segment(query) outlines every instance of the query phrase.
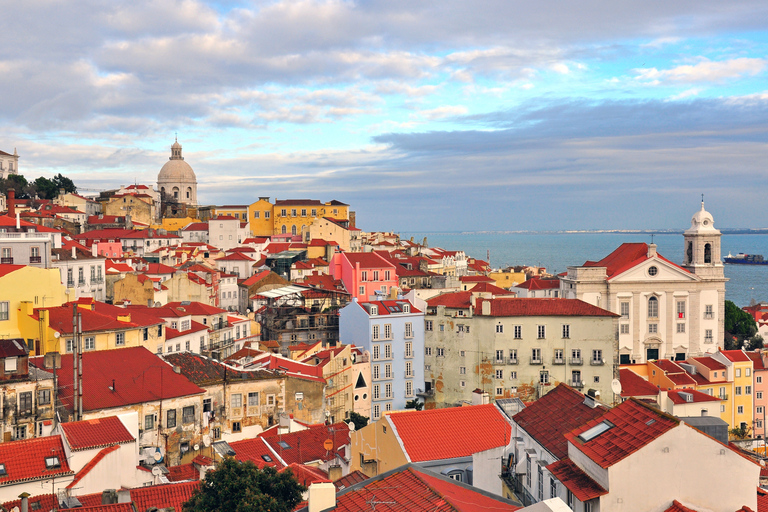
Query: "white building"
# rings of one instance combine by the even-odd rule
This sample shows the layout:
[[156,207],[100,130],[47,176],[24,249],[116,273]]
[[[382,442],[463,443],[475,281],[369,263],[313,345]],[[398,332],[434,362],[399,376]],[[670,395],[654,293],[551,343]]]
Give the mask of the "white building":
[[561,278],[561,297],[577,298],[619,314],[619,351],[621,364],[639,363],[660,358],[683,360],[690,356],[716,352],[722,346],[724,337],[723,324],[726,280],[720,256],[720,232],[714,228],[712,215],[705,210],[702,202],[701,210],[694,214],[690,228],[684,234],[684,257],[682,266],[677,265],[656,252],[656,244],[626,243],[598,262],[589,261],[581,266],[568,267],[567,275]]
[[18,174],[18,164],[19,156],[14,147],[14,153],[10,154],[0,150],[0,179],[6,179],[9,175],[14,174]]
[[184,204],[193,205],[197,205],[197,185],[196,176],[190,165],[184,161],[182,154],[182,146],[176,140],[171,147],[171,156],[168,161],[161,169],[158,175],[158,188],[161,195],[164,194],[171,199]]

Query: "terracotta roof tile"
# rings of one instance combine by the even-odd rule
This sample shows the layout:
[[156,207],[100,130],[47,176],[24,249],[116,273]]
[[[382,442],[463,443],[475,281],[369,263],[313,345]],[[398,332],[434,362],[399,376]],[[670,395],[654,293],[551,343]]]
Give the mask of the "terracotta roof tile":
[[505,298],[487,299],[477,298],[476,303],[476,312],[481,312],[484,300],[491,303],[490,316],[504,317],[515,316],[595,316],[618,317],[619,315],[592,305],[578,299],[546,298]]
[[663,512],[698,512],[695,510],[687,507],[683,505],[678,501],[674,499],[673,503]]
[[494,404],[436,409],[424,411],[395,412],[386,416],[389,422],[394,425],[411,462],[417,462],[461,457],[507,444],[511,435],[511,427]]
[[181,512],[183,503],[189,500],[199,485],[198,481],[186,482],[136,488],[130,491],[132,501],[136,503],[137,510],[144,511],[151,507],[164,508],[172,507],[176,510]]
[[514,286],[516,288],[531,290],[536,290],[557,289],[560,287],[560,283],[559,279],[551,279],[533,278],[521,283]]
[[[611,409],[603,415],[566,434],[567,440],[601,467],[607,468],[622,460],[673,428],[679,425],[679,420],[667,414],[661,412],[635,399],[630,399]],[[579,436],[597,425],[607,421],[611,426],[604,432],[591,439],[585,441]]]
[[568,458],[552,463],[545,468],[570,491],[579,501],[584,502],[609,493],[588,475],[579,467]]
[[361,471],[356,470],[343,477],[340,478],[334,482],[338,492],[346,488],[364,481],[370,478]]
[[[69,467],[61,436],[50,436],[23,440],[0,443],[0,463],[5,466],[6,475],[0,478],[0,485],[5,485],[16,482],[74,474]],[[45,458],[54,456],[58,458],[61,467],[47,469]]]
[[61,426],[68,443],[73,451],[77,451],[87,449],[131,442],[135,440],[120,419],[116,416],[110,416],[108,417],[91,419],[74,422],[62,423]]
[[460,292],[444,293],[428,300],[427,303],[429,307],[444,306],[448,308],[458,308],[465,309],[471,307],[471,303],[472,291],[464,291]]
[[[695,403],[715,401],[721,401],[721,399],[693,389],[686,389],[685,391],[671,390],[668,391],[668,397],[674,404],[678,405],[688,403]],[[684,397],[679,394],[682,392],[692,395],[692,402],[688,402]]]
[[659,394],[659,390],[657,387],[641,377],[629,369],[621,368],[620,370],[621,394],[622,397],[645,396],[655,396]]
[[733,362],[747,362],[751,360],[745,353],[744,351],[740,350],[723,350],[719,352],[729,360]]
[[568,451],[565,434],[588,421],[601,417],[607,410],[604,406],[593,408],[584,403],[585,396],[572,388],[564,384],[560,384],[552,390],[515,415],[512,420],[558,459],[566,459]]
[[[648,244],[644,243],[624,243],[606,257],[601,260],[596,262],[590,261],[585,262],[583,266],[588,267],[606,267],[606,273],[609,280],[630,269],[638,264],[648,260]],[[689,274],[687,270],[673,263],[657,253],[658,258],[670,264]]]
[[343,255],[350,263],[353,268],[359,263],[360,269],[394,269],[394,265],[377,254],[368,252],[370,253],[343,253]]
[[236,453],[234,457],[241,462],[251,461],[258,467],[270,466],[279,469],[286,467],[276,454],[271,450],[269,446],[262,437],[230,442],[229,445]]
[[195,481],[200,480],[200,474],[197,468],[192,463],[168,467],[169,473],[167,477],[171,482],[190,481]]
[[290,469],[293,475],[300,484],[306,487],[313,483],[323,483],[327,482],[330,483],[327,473],[319,468],[296,463],[292,463],[279,471],[283,472]]
[[[273,451],[279,455],[287,464],[296,463],[302,464],[318,460],[328,461],[334,459],[342,447],[350,443],[349,427],[346,423],[340,422],[332,425],[311,425],[306,430],[280,435],[276,431],[267,431],[259,435]],[[324,449],[324,442],[329,439],[333,442],[333,450]]]
[[702,357],[697,357],[691,358],[695,361],[700,363],[706,367],[712,370],[726,370],[727,368],[723,363],[709,356],[704,356]]

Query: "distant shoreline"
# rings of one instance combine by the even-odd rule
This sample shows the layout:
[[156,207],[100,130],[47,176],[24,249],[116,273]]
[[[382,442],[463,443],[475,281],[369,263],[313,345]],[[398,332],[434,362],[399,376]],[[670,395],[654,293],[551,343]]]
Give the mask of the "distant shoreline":
[[[480,234],[501,235],[521,234],[526,235],[546,235],[569,234],[610,234],[675,235],[683,234],[685,230],[680,229],[658,230],[634,230],[607,229],[603,230],[567,230],[545,231],[517,230],[491,230],[469,231],[444,231],[440,232],[434,231],[402,231],[401,233],[425,235],[476,235]],[[768,234],[768,228],[723,228],[718,230],[724,235],[738,235],[743,234],[764,235]]]

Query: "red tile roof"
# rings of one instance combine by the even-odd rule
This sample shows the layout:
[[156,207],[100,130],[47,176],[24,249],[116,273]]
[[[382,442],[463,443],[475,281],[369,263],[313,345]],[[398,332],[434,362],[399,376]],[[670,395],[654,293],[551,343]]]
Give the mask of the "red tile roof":
[[502,317],[517,316],[592,316],[619,317],[619,315],[592,305],[578,299],[546,298],[503,298],[487,299],[477,298],[476,303],[476,314],[482,311],[482,305],[485,300],[491,303],[490,316]]
[[189,315],[204,316],[215,315],[228,312],[227,310],[199,302],[191,302],[187,304],[183,304],[182,302],[170,302],[162,308],[172,308]]
[[469,486],[463,485],[447,478],[433,475],[412,466],[406,466],[367,481],[356,486],[340,492],[337,496],[335,512],[357,512],[370,509],[373,495],[378,502],[387,503],[386,507],[377,507],[377,510],[384,510],[394,512],[475,512],[500,511],[513,512],[520,508],[499,497],[494,497],[484,494]]
[[567,458],[567,442],[564,434],[588,421],[601,417],[608,409],[600,405],[594,409],[584,403],[585,396],[574,389],[564,384],[560,384],[554,389],[525,408],[513,417],[513,421],[530,435],[540,444],[557,458],[562,459]]
[[285,466],[275,452],[272,451],[269,446],[262,437],[253,438],[228,443],[235,452],[235,459],[242,462],[251,461],[258,467],[270,466],[280,469]]
[[766,369],[763,362],[761,355],[759,351],[751,351],[745,353],[752,361],[754,370],[762,370]]
[[[604,413],[605,414],[566,434],[566,439],[601,467],[607,468],[629,456],[673,428],[679,425],[679,420],[670,415],[661,412],[635,399],[630,399]],[[606,431],[585,442],[578,435],[605,421],[610,422],[613,426]]]
[[465,283],[482,283],[480,282],[494,283],[495,280],[489,277],[482,275],[473,275],[471,276],[462,276],[459,278],[460,282]]
[[719,352],[729,360],[733,362],[747,362],[752,360],[746,355],[744,351],[740,350],[723,350]]
[[[122,407],[128,405],[194,395],[204,393],[203,389],[194,384],[182,375],[175,373],[170,365],[143,347],[126,348],[87,352],[83,354],[83,407],[85,411]],[[59,398],[69,410],[72,410],[72,372],[59,372],[58,377],[60,389]],[[61,359],[62,368],[72,368],[72,354],[62,354]],[[30,363],[39,368],[44,368],[43,357],[30,358]],[[114,392],[110,388],[114,382],[115,386]],[[162,385],[159,384],[162,377]]]
[[[695,403],[715,401],[720,401],[720,398],[692,389],[688,389],[684,391],[672,390],[668,390],[668,398],[676,405],[688,403]],[[689,402],[679,394],[682,392],[692,395],[693,402]]]
[[343,253],[343,255],[350,263],[353,269],[359,262],[359,267],[362,269],[394,269],[394,265],[377,254],[368,252],[370,253]]
[[427,303],[429,307],[444,306],[448,308],[457,308],[466,309],[471,307],[471,303],[472,291],[464,291],[460,292],[444,293],[428,300]]
[[104,504],[77,508],[78,512],[132,512],[134,511],[133,507],[131,503],[122,503],[118,504]]
[[584,502],[609,493],[605,489],[596,482],[579,467],[568,458],[552,463],[545,468],[570,491],[579,501]]
[[474,453],[509,444],[512,428],[494,404],[438,409],[422,411],[395,412],[385,416],[395,428],[405,451],[411,462],[418,462],[468,456]]
[[168,467],[169,473],[167,477],[171,482],[190,481],[195,481],[200,480],[200,474],[198,469],[192,463]]
[[405,303],[410,306],[410,313],[421,313],[421,311],[414,306],[407,300],[383,300],[379,301],[362,301],[357,303],[366,311],[370,311],[370,306],[373,305],[377,306],[377,315],[380,316],[394,314],[403,314],[402,307]]
[[659,394],[659,389],[654,385],[649,382],[629,369],[622,368],[620,369],[621,397],[654,396]]
[[135,440],[120,419],[116,416],[110,416],[108,417],[91,419],[74,422],[62,423],[61,426],[68,443],[72,450],[76,451],[118,444],[128,443]]
[[[588,267],[606,267],[607,279],[611,279],[645,261],[648,260],[648,244],[644,243],[624,243],[610,254],[601,260],[596,262],[590,261],[585,262],[583,266]],[[668,260],[657,253],[658,258],[670,264],[687,273],[688,271]]]
[[[35,510],[50,511],[60,506],[56,495],[50,494],[45,494],[43,495],[32,496],[28,498],[29,510]],[[2,504],[5,509],[10,511],[16,507],[21,510],[21,499],[17,499]]]
[[556,289],[560,287],[560,283],[559,279],[551,279],[533,278],[521,283],[515,285],[515,288],[525,289],[534,291],[537,290]]
[[695,510],[687,507],[683,505],[678,501],[674,499],[673,503],[663,512],[698,512]]
[[293,475],[300,484],[306,487],[313,483],[330,483],[327,473],[316,467],[308,466],[303,464],[291,463],[290,465],[279,471],[283,472],[290,469]]
[[177,511],[181,511],[183,503],[189,500],[199,485],[199,481],[193,481],[145,487],[131,489],[130,493],[132,501],[136,504],[137,511],[146,511],[149,507],[165,508],[173,507]]
[[370,478],[361,471],[356,470],[343,477],[340,478],[333,482],[338,492],[346,488],[364,481]]
[[[349,428],[347,424],[343,422],[330,425],[311,425],[305,430],[282,435],[278,435],[277,429],[264,432],[260,436],[270,447],[277,454],[288,464],[295,463],[303,464],[318,460],[329,461],[338,456],[343,456],[339,449],[350,443]],[[330,439],[333,443],[333,448],[329,450],[324,449],[324,442]],[[289,447],[281,446],[281,442]]]
[[701,357],[697,357],[691,358],[697,362],[699,362],[706,367],[712,370],[726,370],[727,368],[723,363],[715,359],[710,356],[705,356]]
[[0,277],[2,277],[22,268],[27,266],[23,265],[3,264],[1,265],[0,266]]
[[115,444],[101,449],[76,475],[72,482],[67,485],[67,489],[75,488],[86,475],[89,474],[92,469],[96,467],[101,460],[109,454],[119,449],[119,445]]
[[[7,475],[0,477],[0,485],[5,485],[16,482],[33,480],[74,474],[69,467],[61,436],[50,436],[23,440],[0,443],[0,464],[4,464]],[[46,469],[45,458],[53,456],[59,458],[60,468]]]

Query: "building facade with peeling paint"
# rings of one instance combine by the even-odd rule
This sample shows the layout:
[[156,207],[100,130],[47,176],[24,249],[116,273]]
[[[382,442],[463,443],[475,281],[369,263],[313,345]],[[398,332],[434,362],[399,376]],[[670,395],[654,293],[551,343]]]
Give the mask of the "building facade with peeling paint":
[[611,382],[618,373],[617,327],[618,315],[578,300],[566,299],[484,298],[469,291],[444,294],[429,300],[425,320],[425,375],[427,388],[431,393],[426,407],[444,407],[471,401],[472,390],[481,389],[496,398],[518,397],[526,401],[537,399],[562,381],[584,392],[594,389],[603,401],[612,402]]

